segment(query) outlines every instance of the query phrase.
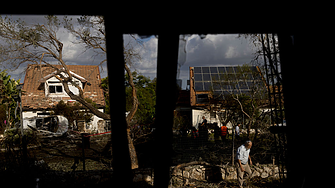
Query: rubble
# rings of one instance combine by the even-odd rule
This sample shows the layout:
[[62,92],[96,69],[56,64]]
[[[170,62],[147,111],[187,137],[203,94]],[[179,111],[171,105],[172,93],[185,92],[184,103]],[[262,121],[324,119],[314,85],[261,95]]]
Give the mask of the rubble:
[[[179,168],[174,170],[175,166],[171,167],[171,171],[173,172],[171,176],[172,180],[172,184],[176,185],[191,186],[196,181],[203,181],[201,182],[210,181],[235,180],[237,179],[237,174],[235,166],[223,165],[210,166],[206,165],[192,165],[183,168]],[[270,177],[275,179],[279,179],[279,173],[278,166],[270,164],[266,164],[260,165],[259,164],[251,166],[252,174],[251,178],[256,177],[266,178]],[[153,185],[154,174],[152,169],[148,168],[146,169],[136,169],[134,172],[134,176],[133,181],[136,182],[142,182],[140,181],[146,182]]]

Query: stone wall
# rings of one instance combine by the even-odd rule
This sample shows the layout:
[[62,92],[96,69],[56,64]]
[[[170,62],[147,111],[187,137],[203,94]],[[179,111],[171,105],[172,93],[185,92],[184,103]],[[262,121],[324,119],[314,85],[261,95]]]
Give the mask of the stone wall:
[[[172,175],[172,184],[180,184],[187,185],[191,182],[196,181],[213,181],[232,180],[237,179],[237,174],[235,166],[228,166],[230,165],[222,166],[195,165],[190,165],[192,166],[187,166],[176,170]],[[279,178],[279,171],[278,166],[270,164],[257,164],[252,166],[251,167],[252,173],[252,177],[260,176],[262,178],[266,178],[270,177],[275,179]],[[153,169],[148,168],[146,169],[136,169],[134,172],[134,182],[145,181],[152,185],[153,179]],[[175,167],[171,167],[171,173]]]

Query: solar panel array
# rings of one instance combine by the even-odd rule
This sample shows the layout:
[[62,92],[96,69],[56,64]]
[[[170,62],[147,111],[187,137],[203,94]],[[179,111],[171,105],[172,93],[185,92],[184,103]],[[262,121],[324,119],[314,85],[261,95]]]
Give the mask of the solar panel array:
[[213,91],[213,94],[217,96],[232,93],[237,94],[241,94],[243,93],[248,94],[252,89],[255,85],[255,83],[261,83],[261,78],[256,67],[257,66],[250,66],[250,69],[246,70],[243,67],[243,71],[240,66],[222,66],[220,67],[194,67],[194,87],[195,91]]

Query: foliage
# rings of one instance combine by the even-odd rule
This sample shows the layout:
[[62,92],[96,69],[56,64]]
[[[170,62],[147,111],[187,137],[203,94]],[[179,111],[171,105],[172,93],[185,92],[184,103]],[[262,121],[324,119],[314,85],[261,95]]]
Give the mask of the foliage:
[[[7,149],[12,149],[15,147],[21,147],[22,144],[21,133],[20,129],[8,129],[4,134],[4,139],[1,144],[1,146]],[[26,137],[27,145],[31,144],[34,145],[35,145],[39,143],[39,139],[35,131],[31,130],[25,130],[24,134]]]
[[[138,108],[135,114],[133,122],[140,124],[146,124],[151,123],[155,115],[156,95],[156,77],[152,80],[148,77],[146,77],[134,71],[132,72],[133,80],[136,88],[136,92],[139,103]],[[133,107],[132,100],[132,88],[129,82],[129,78],[128,74],[125,74],[126,98],[126,111],[130,111]],[[105,97],[106,103],[105,113],[109,113],[109,108],[110,104],[108,90],[108,77],[102,79],[100,87],[104,90]]]
[[[152,80],[148,77],[139,74],[134,71],[135,72],[132,72],[133,77],[133,81],[134,83],[136,88],[137,96],[139,103],[138,108],[136,112],[134,117],[134,121],[138,124],[146,124],[151,123],[155,115],[156,95],[156,77]],[[126,110],[129,111],[132,107],[131,100],[131,95],[132,89],[127,80],[126,83]],[[128,75],[126,75],[127,79]]]
[[100,87],[102,88],[104,92],[105,104],[105,108],[104,112],[107,114],[110,114],[110,106],[109,97],[108,82],[108,77],[104,78],[102,78],[101,81]]
[[15,111],[17,104],[15,100],[15,96],[18,97],[18,91],[16,88],[17,84],[18,86],[20,82],[20,80],[9,79],[12,77],[5,70],[1,71],[0,69],[0,121],[0,126],[2,129],[5,125],[4,122],[6,119],[7,125],[10,125],[14,123],[14,122],[19,120],[19,114],[16,115],[18,115],[16,119],[15,118]]

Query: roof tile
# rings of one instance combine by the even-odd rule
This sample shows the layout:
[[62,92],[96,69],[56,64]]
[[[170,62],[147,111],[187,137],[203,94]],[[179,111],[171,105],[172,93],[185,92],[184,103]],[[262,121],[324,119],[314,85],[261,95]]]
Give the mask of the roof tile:
[[[24,85],[22,90],[26,92],[22,97],[22,105],[25,110],[34,109],[52,109],[54,105],[58,103],[54,101],[65,100],[70,100],[70,97],[54,98],[50,98],[45,97],[44,87],[39,88],[40,84],[45,84],[38,81],[42,78],[55,71],[55,69],[48,67],[41,67],[41,71],[39,65],[29,64],[26,73],[25,78]],[[104,98],[103,91],[99,86],[101,82],[100,78],[99,66],[85,65],[67,65],[68,69],[74,73],[86,79],[92,85],[85,85],[83,90],[84,96],[90,98],[99,106],[105,106],[105,102]],[[54,66],[61,68],[60,64]]]

